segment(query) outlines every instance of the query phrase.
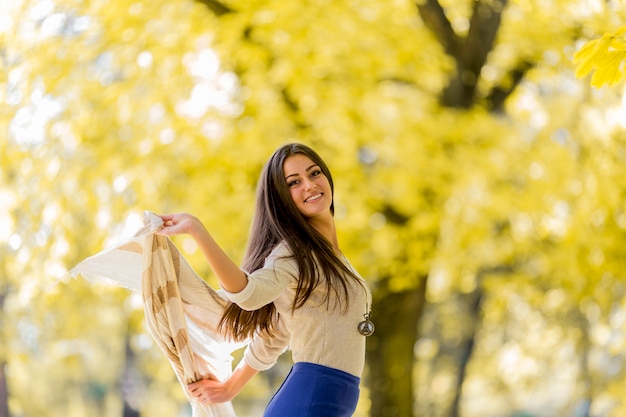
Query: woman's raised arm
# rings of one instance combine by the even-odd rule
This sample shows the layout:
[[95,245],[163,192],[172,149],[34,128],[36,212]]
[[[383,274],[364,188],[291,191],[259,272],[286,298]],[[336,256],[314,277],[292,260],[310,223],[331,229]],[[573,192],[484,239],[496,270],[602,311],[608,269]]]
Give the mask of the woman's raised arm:
[[196,217],[187,213],[176,213],[178,214],[162,215],[160,216],[164,223],[163,229],[156,233],[165,236],[170,236],[182,234],[189,234],[195,241],[208,261],[209,265],[221,284],[226,291],[233,293],[237,293],[243,290],[246,286],[248,281],[245,274],[228,256],[215,241],[201,221]]

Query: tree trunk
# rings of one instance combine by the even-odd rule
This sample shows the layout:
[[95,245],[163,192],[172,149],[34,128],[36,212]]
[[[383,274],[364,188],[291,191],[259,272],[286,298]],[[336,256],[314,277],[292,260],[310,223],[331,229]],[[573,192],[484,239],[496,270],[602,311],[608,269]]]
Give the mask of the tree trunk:
[[6,366],[8,365],[3,360],[0,364],[0,417],[9,417],[8,400],[8,385],[6,379]]
[[474,292],[466,296],[465,304],[468,305],[467,314],[468,325],[471,326],[465,339],[459,346],[458,359],[458,368],[456,386],[454,397],[451,409],[451,417],[459,417],[463,386],[467,372],[467,367],[470,361],[474,351],[476,336],[482,321],[481,312],[481,303],[483,295],[483,291],[479,286]]
[[419,285],[415,288],[397,293],[390,293],[376,297],[376,292],[373,301],[372,318],[376,326],[376,331],[368,340],[368,362],[370,395],[372,403],[370,417],[407,417],[413,415],[413,402],[414,394],[412,374],[414,361],[414,348],[418,335],[418,324],[423,308],[425,298],[426,278],[421,276]]
[[[9,395],[8,385],[6,377],[7,358],[5,356],[8,351],[6,347],[6,342],[3,335],[0,335],[0,343],[2,346],[2,351],[5,352],[0,359],[0,417],[9,417],[8,401]],[[0,294],[0,322],[3,321],[5,316],[4,311],[4,303],[7,293],[6,289],[3,288],[2,292]],[[4,324],[0,328],[5,329]]]
[[580,359],[579,370],[583,391],[578,406],[578,415],[581,417],[591,417],[590,413],[594,398],[593,388],[594,386],[592,373],[590,367],[590,360],[592,345],[590,333],[590,323],[579,305],[573,308],[574,322],[578,324],[578,329],[580,329]]
[[138,371],[135,366],[135,355],[130,342],[130,325],[125,340],[125,356],[126,362],[125,369],[122,376],[122,385],[123,409],[123,417],[141,417],[139,410],[138,412],[140,399],[139,397],[141,389],[140,385],[141,381],[138,377]]

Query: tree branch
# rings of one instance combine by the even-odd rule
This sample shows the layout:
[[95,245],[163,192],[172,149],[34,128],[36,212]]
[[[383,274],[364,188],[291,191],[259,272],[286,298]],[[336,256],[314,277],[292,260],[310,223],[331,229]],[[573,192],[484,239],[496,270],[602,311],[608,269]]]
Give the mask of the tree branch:
[[419,12],[426,26],[431,30],[446,52],[450,56],[457,62],[457,72],[451,77],[449,85],[442,93],[442,105],[457,108],[470,108],[476,104],[476,87],[481,71],[487,60],[488,55],[494,47],[497,34],[500,28],[502,13],[507,4],[508,0],[475,0],[470,21],[470,26],[467,36],[462,39],[455,33],[440,3],[436,0],[426,0],[422,3],[416,3]]
[[490,1],[480,0],[475,2],[471,18],[469,31],[464,43],[462,59],[464,70],[469,70],[475,75],[477,80],[483,66],[485,65],[489,53],[494,47],[496,37],[500,27],[502,12],[506,6],[507,0],[498,0]]
[[444,49],[447,54],[454,57],[458,56],[462,42],[458,36],[454,31],[450,22],[446,16],[443,8],[437,0],[427,0],[423,3],[419,2],[416,5],[421,17],[425,24],[433,33]]
[[296,100],[292,97],[287,88],[287,86],[283,86],[281,90],[281,95],[285,104],[287,108],[293,115],[293,121],[296,126],[299,130],[304,131],[310,130],[310,125],[306,121],[306,119],[302,113],[302,111]]
[[521,82],[526,74],[534,65],[533,63],[526,61],[521,61],[515,68],[510,71],[509,75],[502,84],[499,85],[492,88],[489,94],[486,98],[486,105],[489,110],[494,113],[503,113],[504,109],[504,103],[506,100]]
[[467,36],[464,41],[461,54],[456,56],[457,66],[457,72],[451,81],[447,89],[443,92],[442,103],[447,106],[458,108],[470,108],[476,104],[476,88],[480,73],[487,60],[489,52],[493,49],[497,33],[500,27],[501,15],[507,0],[495,0],[489,3],[484,0],[479,0],[474,3],[472,15],[470,19],[470,26]]
[[196,0],[203,4],[218,17],[234,11],[234,10],[217,0]]

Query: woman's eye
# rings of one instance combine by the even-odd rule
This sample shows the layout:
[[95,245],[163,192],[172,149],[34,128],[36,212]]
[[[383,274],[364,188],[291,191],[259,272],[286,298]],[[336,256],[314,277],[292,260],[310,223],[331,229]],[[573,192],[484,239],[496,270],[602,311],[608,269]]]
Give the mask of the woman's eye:
[[311,175],[313,177],[319,176],[322,172],[320,170],[316,170],[312,172]]
[[297,180],[295,180],[287,183],[288,187],[291,187],[298,184],[300,182]]

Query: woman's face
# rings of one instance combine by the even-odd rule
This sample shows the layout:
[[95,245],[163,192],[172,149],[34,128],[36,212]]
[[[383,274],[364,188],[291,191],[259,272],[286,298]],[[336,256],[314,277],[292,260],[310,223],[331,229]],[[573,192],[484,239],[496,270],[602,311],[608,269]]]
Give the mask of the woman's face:
[[286,158],[283,164],[283,171],[286,183],[294,202],[300,213],[308,219],[321,215],[329,215],[333,197],[329,181],[322,171],[320,167],[308,157],[302,154],[296,154]]

